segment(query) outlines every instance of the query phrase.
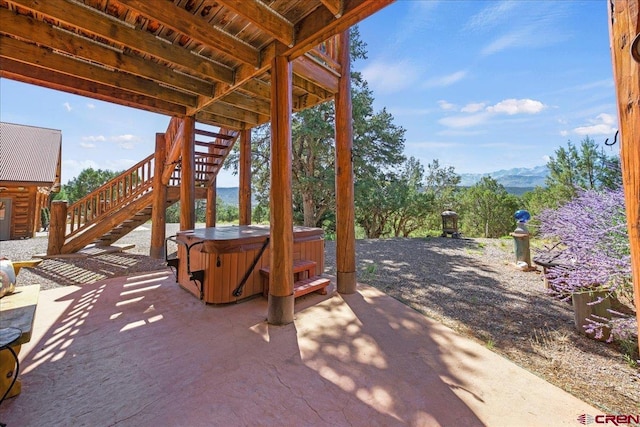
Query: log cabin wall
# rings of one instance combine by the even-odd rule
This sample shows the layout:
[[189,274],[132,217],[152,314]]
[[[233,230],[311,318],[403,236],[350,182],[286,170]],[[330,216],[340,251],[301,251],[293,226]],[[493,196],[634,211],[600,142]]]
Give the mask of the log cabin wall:
[[3,220],[0,239],[11,239],[32,238],[41,227],[41,209],[48,206],[50,192],[60,189],[61,147],[62,135],[60,130],[51,129],[4,122],[0,122],[0,198],[8,202],[4,210],[9,219]]
[[35,236],[36,227],[39,225],[40,212],[38,200],[38,186],[13,185],[6,183],[0,183],[0,187],[4,187],[0,193],[0,199],[7,199],[11,200],[10,225],[10,233],[9,240],[25,238],[31,238]]

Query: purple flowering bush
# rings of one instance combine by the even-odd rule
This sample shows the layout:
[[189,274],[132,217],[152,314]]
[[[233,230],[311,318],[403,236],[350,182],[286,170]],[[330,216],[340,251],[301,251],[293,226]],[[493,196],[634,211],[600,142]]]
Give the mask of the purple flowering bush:
[[[548,270],[547,278],[551,284],[553,292],[568,300],[573,293],[595,290],[605,290],[612,294],[632,299],[633,295],[630,247],[627,226],[623,190],[621,188],[614,190],[588,190],[579,193],[577,197],[556,209],[543,210],[538,217],[541,236],[555,240],[563,251],[563,258],[571,261],[568,267],[553,267]],[[605,326],[611,329],[610,341],[615,333],[621,339],[627,339],[627,329],[635,330],[635,320],[611,310],[612,319],[599,318],[593,319],[587,327],[587,332],[599,332]]]

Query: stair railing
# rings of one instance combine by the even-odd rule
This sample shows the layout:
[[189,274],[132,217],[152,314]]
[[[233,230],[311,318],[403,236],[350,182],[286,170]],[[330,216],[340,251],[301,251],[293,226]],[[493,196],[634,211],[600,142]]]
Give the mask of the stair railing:
[[123,207],[151,189],[153,183],[154,167],[154,155],[152,154],[116,177],[107,182],[68,207],[68,230],[66,237],[71,237],[81,232],[110,213]]
[[[155,163],[155,154],[152,154],[72,204],[67,209],[67,225],[64,240],[80,234],[94,226],[98,222],[115,212],[121,210],[144,195],[153,190]],[[213,168],[206,158],[197,158],[195,168],[199,175],[207,172],[215,176],[239,135],[239,131],[221,130],[220,134],[231,136],[229,140],[225,141],[218,139],[218,145],[227,145],[226,150],[216,146],[210,154],[216,154],[220,161]],[[168,127],[165,137],[167,148],[175,152],[180,153],[176,149],[183,131],[183,121],[173,117]],[[171,168],[167,187],[179,186],[181,178],[180,168]],[[196,132],[206,134],[206,130]],[[165,174],[169,165],[165,164]],[[179,156],[175,163],[180,163]],[[213,178],[207,183],[211,185]]]

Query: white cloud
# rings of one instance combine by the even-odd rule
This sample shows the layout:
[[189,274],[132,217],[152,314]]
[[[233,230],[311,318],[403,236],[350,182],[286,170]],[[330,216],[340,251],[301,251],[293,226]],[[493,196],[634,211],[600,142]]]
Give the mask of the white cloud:
[[447,127],[456,128],[463,128],[475,126],[485,123],[489,119],[490,115],[486,113],[481,113],[473,115],[458,116],[446,117],[437,122]]
[[[493,117],[500,114],[505,114],[511,116],[518,114],[536,114],[542,111],[546,107],[542,102],[529,99],[507,99],[487,107],[485,103],[468,103],[459,111],[469,114],[446,117],[439,120],[438,123],[448,127],[457,129],[477,126],[485,123]],[[444,101],[439,101],[442,108],[454,105]]]
[[565,130],[562,130],[559,132],[561,136],[565,137],[569,135],[569,131]]
[[510,115],[521,114],[536,114],[545,109],[545,105],[539,101],[528,99],[506,99],[492,106],[487,107],[487,111],[493,113],[502,113]]
[[542,156],[543,161],[546,163],[547,163],[551,160],[551,156],[547,155],[543,155],[545,156]]
[[483,48],[480,53],[485,56],[491,55],[510,48],[517,47],[523,47],[527,45],[531,36],[527,31],[519,30],[504,35],[496,39]]
[[481,30],[494,27],[501,24],[509,16],[511,12],[518,3],[514,1],[502,1],[500,2],[495,2],[491,3],[477,14],[471,17],[465,27],[468,30]]
[[479,52],[485,56],[495,54],[504,50],[515,48],[526,50],[533,49],[560,43],[571,36],[563,24],[570,9],[564,2],[538,2],[508,1],[499,3],[488,2],[490,6],[486,8],[470,20],[466,27],[471,30],[489,30],[496,36]]
[[419,76],[419,69],[413,64],[405,60],[394,63],[388,62],[373,62],[362,70],[363,77],[374,89],[382,93],[393,93],[407,88],[412,86]]
[[112,140],[117,142],[126,141],[133,141],[139,139],[133,135],[129,134],[125,134],[123,135],[116,136],[109,138]]
[[80,145],[82,148],[86,148],[91,149],[96,147],[96,145],[92,143],[86,142],[81,142]]
[[135,147],[135,142],[140,140],[140,138],[135,136],[131,134],[124,134],[121,135],[110,137],[110,140],[117,142],[118,147],[123,149],[130,150]]
[[69,113],[72,109],[72,108],[70,104],[71,103],[65,102],[63,105],[63,106]]
[[467,71],[462,70],[450,74],[430,79],[425,82],[423,86],[425,88],[442,87],[446,87],[451,85],[463,79],[467,75]]
[[65,183],[74,178],[83,170],[88,168],[99,169],[98,165],[95,161],[91,160],[83,160],[81,161],[68,159],[62,161],[62,182]]
[[111,160],[106,162],[104,169],[106,169],[114,171],[118,171],[125,170],[136,164],[140,160],[124,159],[117,159],[115,160]]
[[86,105],[88,109],[94,109],[96,108],[95,105],[96,104],[90,103],[89,103]]
[[84,141],[97,142],[102,142],[106,141],[106,138],[102,135],[98,135],[94,136],[88,136],[82,137],[83,142]]
[[440,100],[437,102],[441,109],[444,110],[452,110],[456,108],[455,104],[449,102],[445,100]]
[[590,124],[578,127],[573,129],[573,132],[579,135],[607,135],[615,133],[616,129],[616,120],[614,116],[605,113],[601,113],[594,119],[590,119],[589,122]]
[[461,110],[461,112],[470,113],[475,113],[483,110],[486,104],[484,103],[468,103],[468,104],[464,106]]

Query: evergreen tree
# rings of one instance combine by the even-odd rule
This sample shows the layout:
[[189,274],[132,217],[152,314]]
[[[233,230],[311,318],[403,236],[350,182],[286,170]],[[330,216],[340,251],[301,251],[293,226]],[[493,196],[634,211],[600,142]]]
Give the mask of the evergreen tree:
[[85,196],[111,179],[119,175],[122,172],[117,172],[99,169],[88,168],[81,171],[77,177],[71,180],[63,186],[63,192],[67,195],[69,204],[71,204]]
[[506,235],[515,228],[514,212],[519,208],[519,200],[514,196],[508,193],[505,188],[494,179],[489,176],[481,179],[477,184],[462,191],[460,199],[461,207],[460,218],[463,225],[463,233],[472,236],[482,236],[486,238],[496,238]]
[[458,186],[461,180],[460,176],[456,174],[453,166],[441,166],[438,159],[435,159],[427,165],[427,170],[425,179],[424,190],[432,199],[431,209],[427,213],[427,217],[426,226],[432,229],[438,229],[441,225],[441,213],[446,210],[457,210],[458,202],[458,195],[459,191]]
[[[334,227],[335,185],[335,107],[333,102],[328,102],[304,110],[292,116],[292,174],[294,222],[308,226],[323,226],[331,231]],[[362,192],[366,193],[388,178],[391,172],[399,169],[404,161],[404,129],[393,124],[393,116],[385,110],[376,113],[373,108],[373,95],[361,73],[353,71],[351,75],[352,105],[354,139],[353,146],[353,157],[356,192],[356,203],[366,203],[366,196],[361,196]],[[252,184],[258,203],[267,207],[269,202],[269,163],[270,135],[269,124],[255,128],[252,138]],[[361,41],[356,27],[351,30],[351,59],[366,58],[365,44]],[[230,153],[228,167],[232,167],[237,171],[238,151]]]

